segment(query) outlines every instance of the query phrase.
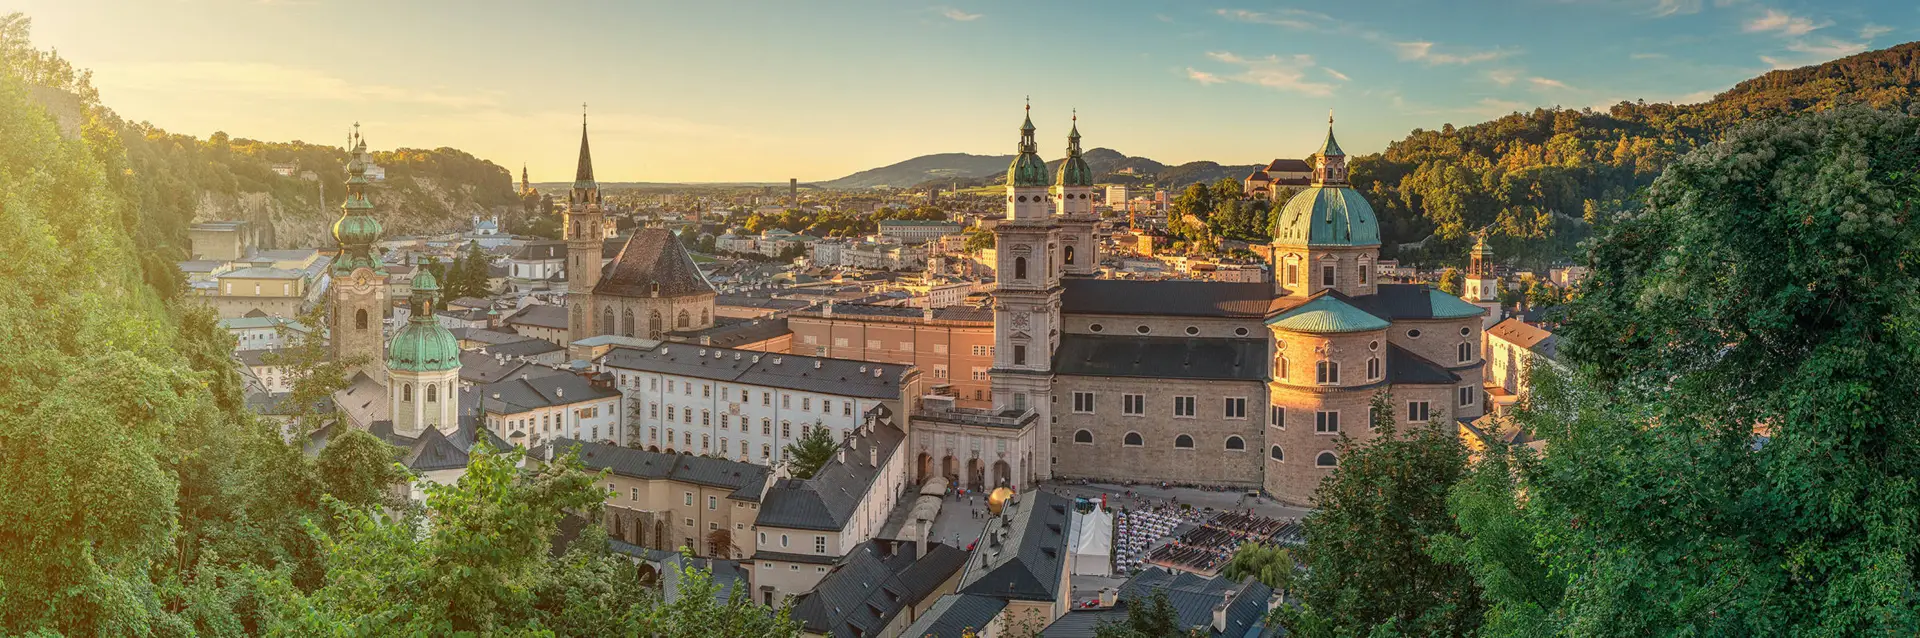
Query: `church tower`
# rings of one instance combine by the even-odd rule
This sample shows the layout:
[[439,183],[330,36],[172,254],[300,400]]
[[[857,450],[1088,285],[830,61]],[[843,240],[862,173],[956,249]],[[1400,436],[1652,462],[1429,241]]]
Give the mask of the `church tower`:
[[1039,428],[1034,437],[1032,477],[1021,477],[1030,482],[1051,477],[1050,426],[1051,422],[1052,354],[1058,346],[1061,302],[1060,226],[1049,212],[1048,185],[1045,162],[1038,157],[1030,113],[1021,128],[1021,140],[1007,175],[1007,218],[995,226],[997,285],[994,300],[996,344],[991,379],[994,404],[998,410],[1037,411]]
[[412,281],[409,322],[395,336],[389,348],[387,360],[388,374],[389,412],[395,434],[415,437],[428,428],[440,429],[445,434],[458,428],[460,352],[457,341],[448,329],[438,323],[434,313],[440,308],[440,288],[430,270],[421,268]]
[[569,308],[568,339],[576,340],[613,332],[612,326],[592,326],[592,294],[601,276],[604,230],[600,196],[593,173],[587,134],[585,108],[583,104],[582,134],[575,180],[569,195],[568,206],[562,228],[568,247],[567,278],[568,284],[567,301]]
[[1350,296],[1366,296],[1377,291],[1374,270],[1381,242],[1378,219],[1364,197],[1348,183],[1347,158],[1335,139],[1330,115],[1328,133],[1321,147],[1311,156],[1313,171],[1310,186],[1290,198],[1277,214],[1270,234],[1277,295],[1304,298],[1328,289]]
[[373,206],[366,192],[366,145],[356,126],[348,144],[347,191],[340,219],[331,227],[339,252],[331,264],[329,332],[332,354],[336,361],[357,360],[350,372],[362,372],[376,380],[384,379],[382,365],[383,319],[387,303],[387,272],[374,246],[381,236],[382,226],[374,216]]
[[1083,157],[1075,113],[1068,139],[1067,155],[1060,166],[1053,190],[1057,221],[1062,228],[1060,239],[1062,248],[1060,257],[1065,276],[1093,276],[1098,274],[1098,242],[1095,230],[1098,218],[1093,209],[1093,177],[1091,169]]
[[1462,296],[1465,300],[1488,310],[1483,327],[1488,328],[1501,320],[1502,308],[1499,299],[1499,279],[1492,271],[1493,252],[1486,242],[1486,230],[1475,234],[1477,239],[1470,255],[1470,262],[1465,276]]

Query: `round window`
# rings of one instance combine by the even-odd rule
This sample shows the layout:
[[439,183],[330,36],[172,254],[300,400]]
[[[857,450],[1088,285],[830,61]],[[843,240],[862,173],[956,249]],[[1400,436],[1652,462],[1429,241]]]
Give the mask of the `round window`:
[[1140,334],[1147,334],[1150,332],[1150,328],[1145,325],[1141,325],[1137,327],[1137,332]]
[[1103,324],[1095,323],[1089,325],[1089,329],[1091,332],[1098,333],[1104,330]]
[[1245,336],[1249,333],[1248,329],[1244,327],[1234,329],[1237,336]]
[[1369,351],[1377,351],[1379,347],[1379,341],[1370,341],[1368,347]]
[[1411,329],[1406,332],[1408,337],[1416,339],[1421,336],[1421,331],[1417,329]]
[[1194,326],[1188,326],[1185,330],[1186,334],[1190,336],[1196,335],[1199,333],[1199,329]]
[[1023,195],[1017,198],[1019,202],[1025,202],[1027,201],[1027,197]]
[[1462,336],[1466,336],[1470,335],[1471,331],[1469,327],[1462,327],[1459,332]]

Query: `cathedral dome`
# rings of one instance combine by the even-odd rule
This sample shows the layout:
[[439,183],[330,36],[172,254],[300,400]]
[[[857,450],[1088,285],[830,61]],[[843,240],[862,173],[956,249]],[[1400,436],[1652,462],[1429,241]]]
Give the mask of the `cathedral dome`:
[[1376,246],[1380,244],[1379,224],[1373,209],[1361,194],[1347,185],[1322,185],[1316,184],[1293,196],[1276,218],[1271,234],[1274,244],[1293,246]]
[[449,330],[439,324],[434,315],[438,302],[439,287],[436,279],[427,268],[420,268],[412,282],[412,314],[407,325],[393,339],[388,350],[388,366],[390,370],[425,372],[453,370],[460,366],[458,341]]
[[377,241],[382,231],[380,223],[370,215],[354,214],[348,214],[336,221],[332,228],[332,234],[337,241],[344,245],[369,245]]
[[1077,115],[1069,136],[1068,156],[1061,163],[1056,181],[1058,185],[1065,187],[1090,187],[1094,185],[1092,170],[1082,155],[1080,147],[1081,136],[1077,130]]
[[1016,156],[1009,166],[1006,184],[1017,187],[1047,187],[1049,183],[1045,161],[1037,155],[1033,139],[1035,128],[1029,116],[1021,126],[1022,138]]

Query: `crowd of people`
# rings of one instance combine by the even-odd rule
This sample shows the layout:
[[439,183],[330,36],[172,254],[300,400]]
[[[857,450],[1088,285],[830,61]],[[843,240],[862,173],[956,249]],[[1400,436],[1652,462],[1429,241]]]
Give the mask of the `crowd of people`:
[[1198,521],[1202,515],[1198,510],[1167,505],[1151,505],[1146,507],[1133,509],[1119,509],[1114,518],[1113,566],[1116,574],[1130,573],[1138,569],[1144,561],[1153,542],[1172,533],[1180,523]]
[[1195,528],[1189,530],[1172,542],[1153,549],[1145,559],[1146,563],[1210,576],[1216,573],[1230,561],[1241,544],[1251,541],[1269,542],[1296,526],[1296,522],[1255,515],[1250,512],[1229,511],[1214,516]]

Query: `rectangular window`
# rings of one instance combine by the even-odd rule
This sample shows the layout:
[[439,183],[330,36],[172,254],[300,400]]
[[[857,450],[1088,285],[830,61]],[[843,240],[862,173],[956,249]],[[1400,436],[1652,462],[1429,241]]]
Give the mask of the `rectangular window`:
[[711,426],[711,416],[710,411],[704,410],[701,413],[701,422],[702,426]]
[[657,378],[649,378],[649,391],[657,391],[659,379]]
[[811,411],[811,397],[802,397],[801,408],[804,411]]
[[702,398],[711,398],[711,386],[707,384],[702,384],[701,388],[702,392]]
[[1123,415],[1132,416],[1142,416],[1145,414],[1144,403],[1144,395],[1140,394],[1125,394],[1123,397]]
[[763,392],[762,401],[762,406],[771,406],[771,396],[770,392]]
[[708,496],[707,501],[707,506],[709,510],[713,510],[717,509],[717,496]]
[[1414,422],[1427,422],[1430,418],[1430,403],[1425,401],[1408,402],[1408,413],[1407,420]]
[[851,416],[853,409],[853,402],[850,401],[843,403],[843,416]]
[[948,354],[948,348],[947,344],[933,344],[933,352],[936,354]]
[[849,344],[848,339],[844,338],[835,338],[833,341],[833,345],[837,347],[845,347]]
[[1371,267],[1369,263],[1362,259],[1359,266],[1360,285],[1365,286],[1370,285],[1371,273]]
[[866,345],[867,349],[874,350],[878,350],[882,348],[882,342],[878,340],[867,340]]
[[1094,414],[1094,393],[1090,392],[1076,392],[1073,392],[1073,410],[1075,413],[1088,414]]
[[666,392],[670,393],[674,392],[675,386],[675,381],[671,380],[668,380],[666,386]]
[[1191,418],[1196,416],[1196,398],[1192,396],[1176,396],[1174,399],[1174,416],[1178,417]]
[[900,351],[912,352],[914,350],[914,346],[912,342],[904,342],[900,342]]
[[826,552],[826,536],[815,536],[815,549],[816,553],[823,554]]
[[730,415],[723,413],[720,417],[720,426],[722,430],[729,429],[730,421]]
[[988,381],[988,373],[986,368],[974,367],[971,371],[971,379],[974,381]]
[[781,425],[781,438],[785,439],[790,437],[790,423],[783,421]]
[[1290,285],[1297,284],[1299,280],[1298,273],[1298,265],[1290,263],[1286,265],[1286,273],[1287,283]]
[[649,403],[649,418],[659,418],[659,407],[657,403]]
[[937,364],[933,366],[934,376],[937,379],[949,379],[949,374],[947,366]]
[[791,409],[791,394],[782,394],[781,401],[781,409]]
[[1284,430],[1286,410],[1284,406],[1274,405],[1270,409],[1270,426]]
[[1014,365],[1026,365],[1026,346],[1022,345],[1015,345],[1013,348]]
[[1339,413],[1332,411],[1322,411],[1316,413],[1316,433],[1337,433],[1339,430]]
[[803,343],[809,345],[817,345],[817,336],[813,335],[804,335],[803,338]]
[[669,421],[676,420],[676,408],[673,406],[667,406],[667,415],[666,419]]
[[684,504],[687,506],[693,506],[693,498],[694,496],[692,492],[683,492]]
[[1370,357],[1367,363],[1367,374],[1368,380],[1376,380],[1380,378],[1380,359],[1377,357]]
[[1324,264],[1322,267],[1322,286],[1331,287],[1335,285],[1335,266],[1331,264]]
[[638,488],[636,487],[631,489],[630,501],[638,501]]
[[1473,347],[1471,342],[1462,342],[1458,347],[1458,362],[1463,363],[1471,361],[1473,356]]
[[1247,399],[1243,397],[1230,397],[1225,399],[1224,412],[1224,417],[1230,419],[1246,419],[1246,411]]
[[1460,406],[1470,406],[1474,404],[1476,396],[1475,388],[1471,386],[1464,386],[1459,388]]

